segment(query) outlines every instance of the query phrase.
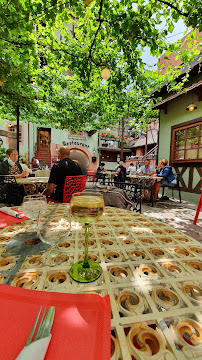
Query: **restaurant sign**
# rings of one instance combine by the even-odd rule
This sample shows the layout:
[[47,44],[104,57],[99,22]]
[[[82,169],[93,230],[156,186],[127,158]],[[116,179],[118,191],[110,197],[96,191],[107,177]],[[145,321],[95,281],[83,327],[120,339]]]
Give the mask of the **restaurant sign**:
[[87,148],[89,148],[89,145],[83,143],[78,141],[74,141],[66,142],[64,141],[62,142],[63,146],[81,146]]

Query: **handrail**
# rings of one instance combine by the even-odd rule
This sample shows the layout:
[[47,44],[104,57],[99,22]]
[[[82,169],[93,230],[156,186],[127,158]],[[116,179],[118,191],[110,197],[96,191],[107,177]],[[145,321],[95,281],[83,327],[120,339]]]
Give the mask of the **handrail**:
[[149,155],[151,155],[151,153],[155,151],[158,147],[158,145],[157,145],[149,151],[144,155],[142,156],[142,160],[143,159]]

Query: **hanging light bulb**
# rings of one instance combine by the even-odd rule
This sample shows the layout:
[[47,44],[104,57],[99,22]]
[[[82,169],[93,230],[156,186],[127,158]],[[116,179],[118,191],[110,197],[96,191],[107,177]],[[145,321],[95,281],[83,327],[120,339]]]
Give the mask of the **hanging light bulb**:
[[101,73],[101,77],[106,80],[109,79],[110,75],[110,70],[108,68],[104,68]]
[[192,111],[198,108],[197,107],[196,105],[192,103],[193,104],[191,104],[185,109],[188,111]]

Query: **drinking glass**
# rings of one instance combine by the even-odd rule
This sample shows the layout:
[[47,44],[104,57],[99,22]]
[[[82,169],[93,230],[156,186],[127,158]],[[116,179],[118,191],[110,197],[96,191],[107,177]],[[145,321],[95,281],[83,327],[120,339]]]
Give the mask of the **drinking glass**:
[[49,250],[44,253],[41,259],[42,264],[46,265],[51,266],[59,265],[67,259],[67,255],[58,247],[58,244],[66,240],[69,235],[71,229],[70,210],[67,204],[67,208],[63,209],[62,213],[56,214],[51,209],[50,212],[46,212],[45,216],[40,216],[39,220],[38,229],[38,235],[41,241],[52,246]]
[[77,220],[85,224],[85,241],[84,260],[76,263],[71,267],[70,271],[70,275],[72,279],[78,282],[85,283],[94,281],[100,277],[102,270],[99,264],[93,261],[88,260],[88,242],[89,222],[95,222],[102,216],[104,208],[104,200],[102,194],[94,192],[89,192],[87,191],[82,193],[76,193],[72,195],[70,206],[72,216]]
[[40,242],[40,241],[37,234],[37,224],[39,217],[39,215],[43,215],[46,211],[47,207],[47,203],[46,196],[44,195],[36,194],[34,195],[30,195],[24,196],[23,201],[23,211],[24,215],[33,220],[33,224],[32,229],[30,235],[34,240],[35,238],[35,243]]

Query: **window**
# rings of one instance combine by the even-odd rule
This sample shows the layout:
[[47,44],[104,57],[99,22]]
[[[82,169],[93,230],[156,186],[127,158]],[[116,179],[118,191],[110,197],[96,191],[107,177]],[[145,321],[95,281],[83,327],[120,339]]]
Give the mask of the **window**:
[[85,139],[86,138],[85,133],[85,131],[82,131],[76,134],[71,134],[70,130],[69,132],[68,130],[68,138],[76,139],[77,138],[81,138]]
[[[17,127],[15,124],[14,126],[10,126],[9,129],[10,132],[17,133]],[[20,124],[19,129],[19,142],[22,142],[22,127]]]
[[172,138],[171,157],[171,161],[175,163],[180,162],[202,162],[202,119],[200,121],[182,126],[173,128],[172,131]]

